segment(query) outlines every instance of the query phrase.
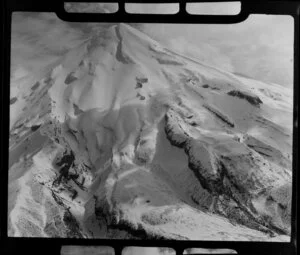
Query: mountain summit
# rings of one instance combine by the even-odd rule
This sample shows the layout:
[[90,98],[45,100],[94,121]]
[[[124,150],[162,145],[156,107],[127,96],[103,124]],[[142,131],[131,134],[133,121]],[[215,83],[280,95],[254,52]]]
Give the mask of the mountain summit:
[[11,114],[9,174],[9,206],[8,210],[9,236],[145,239],[289,241],[290,232],[292,165],[292,91],[276,84],[269,84],[236,75],[205,64],[195,58],[185,56],[165,47],[145,34],[126,24],[120,24],[108,27],[70,51],[46,71],[43,78],[14,92],[11,102]]

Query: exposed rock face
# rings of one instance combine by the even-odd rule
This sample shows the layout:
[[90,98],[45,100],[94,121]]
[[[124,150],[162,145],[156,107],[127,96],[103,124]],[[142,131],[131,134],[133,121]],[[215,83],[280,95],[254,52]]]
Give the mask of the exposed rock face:
[[205,104],[202,106],[212,113],[219,119],[225,123],[230,127],[233,128],[235,125],[231,119],[230,121],[230,118],[215,108],[206,104]]
[[184,131],[184,126],[181,126],[181,124],[184,124],[181,120],[180,116],[173,111],[174,110],[169,110],[166,115],[165,120],[166,118],[166,123],[165,130],[166,134],[168,137],[172,137],[172,139],[170,139],[171,144],[178,147],[182,148],[184,147],[186,142],[189,137],[185,130]]
[[[268,189],[268,187],[275,187],[277,182],[283,177],[278,167],[275,166],[267,161],[259,154],[250,147],[247,147],[247,139],[240,146],[244,152],[241,154],[222,155],[218,150],[207,144],[207,142],[193,139],[188,133],[187,129],[182,128],[186,125],[183,119],[173,110],[169,110],[166,115],[166,125],[165,130],[167,137],[172,145],[183,148],[188,157],[188,165],[203,187],[216,197],[215,210],[233,220],[249,227],[258,229],[270,233],[273,231],[283,234],[288,234],[288,225],[284,224],[287,214],[291,217],[290,212],[284,215],[277,214],[274,218],[264,215],[259,214],[253,203],[256,203],[260,191]],[[276,204],[271,206],[278,206],[281,208],[287,208],[269,197],[265,199],[271,200]],[[288,174],[284,178],[288,179]],[[288,189],[286,185],[284,189]],[[264,169],[263,173],[260,171]]]
[[217,194],[221,191],[220,189],[222,180],[221,177],[221,165],[218,161],[217,157],[213,151],[200,141],[190,140],[185,147],[185,150],[188,155],[189,161],[189,166],[191,170],[195,173],[195,175],[199,180],[202,186],[211,192]]
[[[204,240],[225,240],[288,241],[290,232],[292,161],[292,133],[288,126],[283,126],[279,120],[282,114],[292,117],[292,108],[283,96],[278,107],[267,94],[261,94],[269,85],[251,80],[251,84],[254,88],[253,95],[248,93],[250,80],[216,70],[167,49],[144,34],[127,25],[121,24],[109,27],[69,52],[57,65],[32,87],[32,83],[24,87],[23,98],[12,98],[11,106],[23,109],[22,114],[14,116],[10,132],[9,207],[9,236],[93,238]],[[286,93],[285,88],[275,88]]]
[[18,98],[14,97],[10,99],[10,105],[14,104],[17,100],[17,99]]
[[227,93],[228,95],[236,97],[247,100],[249,103],[253,105],[258,107],[263,103],[259,97],[257,96],[247,94],[249,93],[239,91],[237,90],[233,90]]

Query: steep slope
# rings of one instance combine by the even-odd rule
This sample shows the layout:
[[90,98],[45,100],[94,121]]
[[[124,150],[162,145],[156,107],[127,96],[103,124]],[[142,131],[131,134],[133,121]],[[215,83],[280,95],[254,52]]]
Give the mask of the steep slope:
[[[11,112],[13,119],[10,132],[9,207],[9,236],[33,236],[101,238],[137,238],[211,240],[289,240],[290,226],[292,159],[292,92],[288,89],[237,76],[210,66],[167,49],[141,32],[125,24],[118,24],[98,33],[62,57],[46,75],[22,93],[22,99],[16,97],[11,99]],[[18,115],[16,109],[22,109]]]

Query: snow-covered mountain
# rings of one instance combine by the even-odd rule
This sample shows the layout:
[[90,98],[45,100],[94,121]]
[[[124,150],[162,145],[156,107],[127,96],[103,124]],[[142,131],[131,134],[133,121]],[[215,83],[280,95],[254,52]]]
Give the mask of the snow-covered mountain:
[[292,90],[275,84],[269,84],[223,71],[169,49],[129,25],[120,24],[111,26],[95,35],[70,51],[42,72],[39,79],[32,84],[22,78],[12,89],[11,105],[9,177],[8,230],[10,236],[102,238],[226,240],[289,241],[291,208],[292,152]]

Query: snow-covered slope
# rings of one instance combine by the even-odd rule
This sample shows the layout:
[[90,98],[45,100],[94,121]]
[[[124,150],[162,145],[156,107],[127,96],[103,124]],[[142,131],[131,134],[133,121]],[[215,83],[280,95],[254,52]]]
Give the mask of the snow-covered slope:
[[181,55],[165,47],[129,25],[119,24],[100,32],[66,54],[56,63],[45,70],[41,79],[18,90],[14,87],[11,100],[11,114],[9,174],[9,236],[25,236],[103,238],[135,238],[210,240],[225,240],[288,241],[290,232],[292,161],[292,91],[275,84],[268,84],[229,73],[207,65],[195,59]]

